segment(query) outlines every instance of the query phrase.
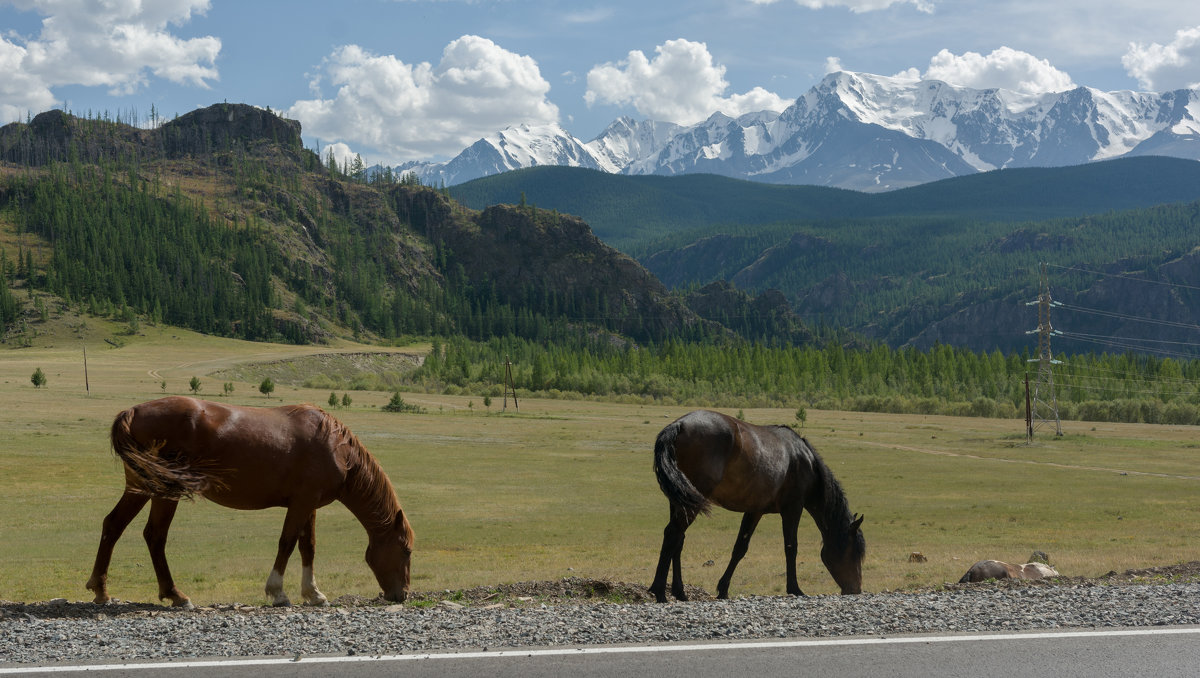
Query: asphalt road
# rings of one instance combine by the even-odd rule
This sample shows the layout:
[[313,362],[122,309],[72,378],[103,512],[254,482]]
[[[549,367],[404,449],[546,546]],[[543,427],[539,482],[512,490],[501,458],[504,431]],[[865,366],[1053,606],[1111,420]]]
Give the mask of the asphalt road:
[[486,678],[509,676],[531,678],[567,676],[604,678],[635,675],[668,677],[808,675],[950,677],[1012,675],[1045,675],[1057,678],[1115,676],[1191,677],[1200,674],[1200,627],[1165,627],[1161,628],[983,634],[778,640],[731,643],[700,643],[634,646],[537,649],[402,655],[387,657],[307,657],[294,662],[285,659],[203,660],[195,661],[17,667],[0,665],[0,675],[61,675],[75,671],[109,677],[162,675],[183,678],[216,678],[228,676],[345,676],[349,678],[462,676]]

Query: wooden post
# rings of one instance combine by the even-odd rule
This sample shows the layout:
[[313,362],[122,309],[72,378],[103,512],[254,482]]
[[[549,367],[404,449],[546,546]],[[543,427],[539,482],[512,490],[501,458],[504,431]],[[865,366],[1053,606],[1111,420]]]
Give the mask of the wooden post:
[[1027,441],[1031,444],[1033,437],[1033,433],[1032,410],[1030,394],[1029,379],[1028,373],[1026,373],[1025,378],[1026,412],[1026,425]]
[[88,377],[88,372],[86,350],[86,344],[83,344],[83,355],[85,378],[85,390],[88,395],[90,395],[90,385]]

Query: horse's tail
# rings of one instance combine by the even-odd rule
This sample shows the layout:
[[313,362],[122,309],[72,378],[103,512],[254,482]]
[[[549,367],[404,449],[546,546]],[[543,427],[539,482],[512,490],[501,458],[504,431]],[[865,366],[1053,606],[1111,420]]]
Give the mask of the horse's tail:
[[674,509],[677,505],[693,517],[701,513],[709,514],[710,502],[692,483],[681,470],[677,464],[675,445],[680,426],[678,422],[673,422],[661,431],[656,440],[655,446],[654,469],[660,487]]
[[135,439],[131,427],[135,414],[134,407],[119,413],[114,420],[111,431],[111,441],[114,452],[131,472],[127,476],[128,489],[155,497],[174,499],[188,498],[209,488],[212,484],[210,476],[162,454],[167,441],[157,441],[146,447]]

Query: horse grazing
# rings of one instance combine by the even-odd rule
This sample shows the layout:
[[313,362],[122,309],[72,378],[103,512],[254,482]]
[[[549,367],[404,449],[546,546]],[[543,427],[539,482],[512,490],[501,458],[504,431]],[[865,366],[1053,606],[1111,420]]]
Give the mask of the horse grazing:
[[1034,562],[1017,565],[995,560],[983,560],[976,563],[964,574],[958,583],[972,583],[1009,578],[1016,579],[1039,579],[1059,576],[1059,572],[1045,563]]
[[108,603],[107,573],[114,546],[127,526],[148,502],[151,506],[144,534],[158,582],[160,600],[170,598],[174,606],[192,608],[190,600],[175,585],[164,554],[167,535],[179,500],[199,495],[225,507],[245,510],[287,507],[275,563],[266,583],[266,593],[276,607],[291,604],[283,589],[283,575],[292,551],[299,541],[302,565],[301,593],[307,604],[324,605],[327,599],[317,588],[313,575],[316,509],[339,499],[363,525],[368,535],[366,558],[387,600],[404,602],[410,585],[410,558],[415,536],[389,480],[376,460],[341,422],[313,405],[300,405],[271,408],[238,407],[184,397],[169,397],[140,404],[117,414],[111,429],[112,447],[125,466],[125,493],[103,521],[101,540],[87,588],[95,593],[95,603]]
[[802,512],[807,509],[823,536],[822,561],[845,595],[861,593],[861,564],[865,554],[865,541],[860,528],[863,518],[850,514],[843,490],[828,467],[805,439],[786,426],[757,426],[719,413],[700,410],[686,414],[662,430],[656,439],[654,469],[660,486],[670,503],[670,520],[666,528],[656,572],[650,590],[659,602],[665,602],[667,570],[673,564],[672,595],[679,600],[687,600],[682,583],[680,558],[687,529],[699,513],[708,513],[711,503],[744,514],[728,567],[718,583],[718,598],[727,598],[733,572],[747,550],[752,535],[764,513],[781,513],[783,527],[787,592],[792,595],[804,595],[796,580],[797,530]]

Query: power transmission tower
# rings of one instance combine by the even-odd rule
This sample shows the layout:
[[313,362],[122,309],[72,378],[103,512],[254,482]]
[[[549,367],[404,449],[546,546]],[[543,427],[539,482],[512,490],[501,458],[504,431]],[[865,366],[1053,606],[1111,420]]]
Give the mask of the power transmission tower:
[[514,409],[519,409],[517,401],[517,396],[515,386],[512,375],[512,364],[507,355],[505,365],[504,388],[504,394],[503,411],[507,411],[507,403],[510,392],[514,405]]
[[1026,334],[1038,334],[1038,346],[1037,357],[1027,361],[1038,363],[1038,372],[1033,391],[1031,409],[1027,421],[1027,437],[1031,441],[1035,430],[1053,421],[1057,436],[1063,435],[1058,412],[1052,366],[1062,364],[1061,361],[1053,359],[1050,344],[1052,335],[1058,334],[1052,327],[1050,319],[1050,308],[1058,303],[1052,300],[1049,289],[1047,268],[1044,262],[1040,266],[1040,283],[1041,293],[1038,299],[1026,305],[1038,305],[1038,328]]

